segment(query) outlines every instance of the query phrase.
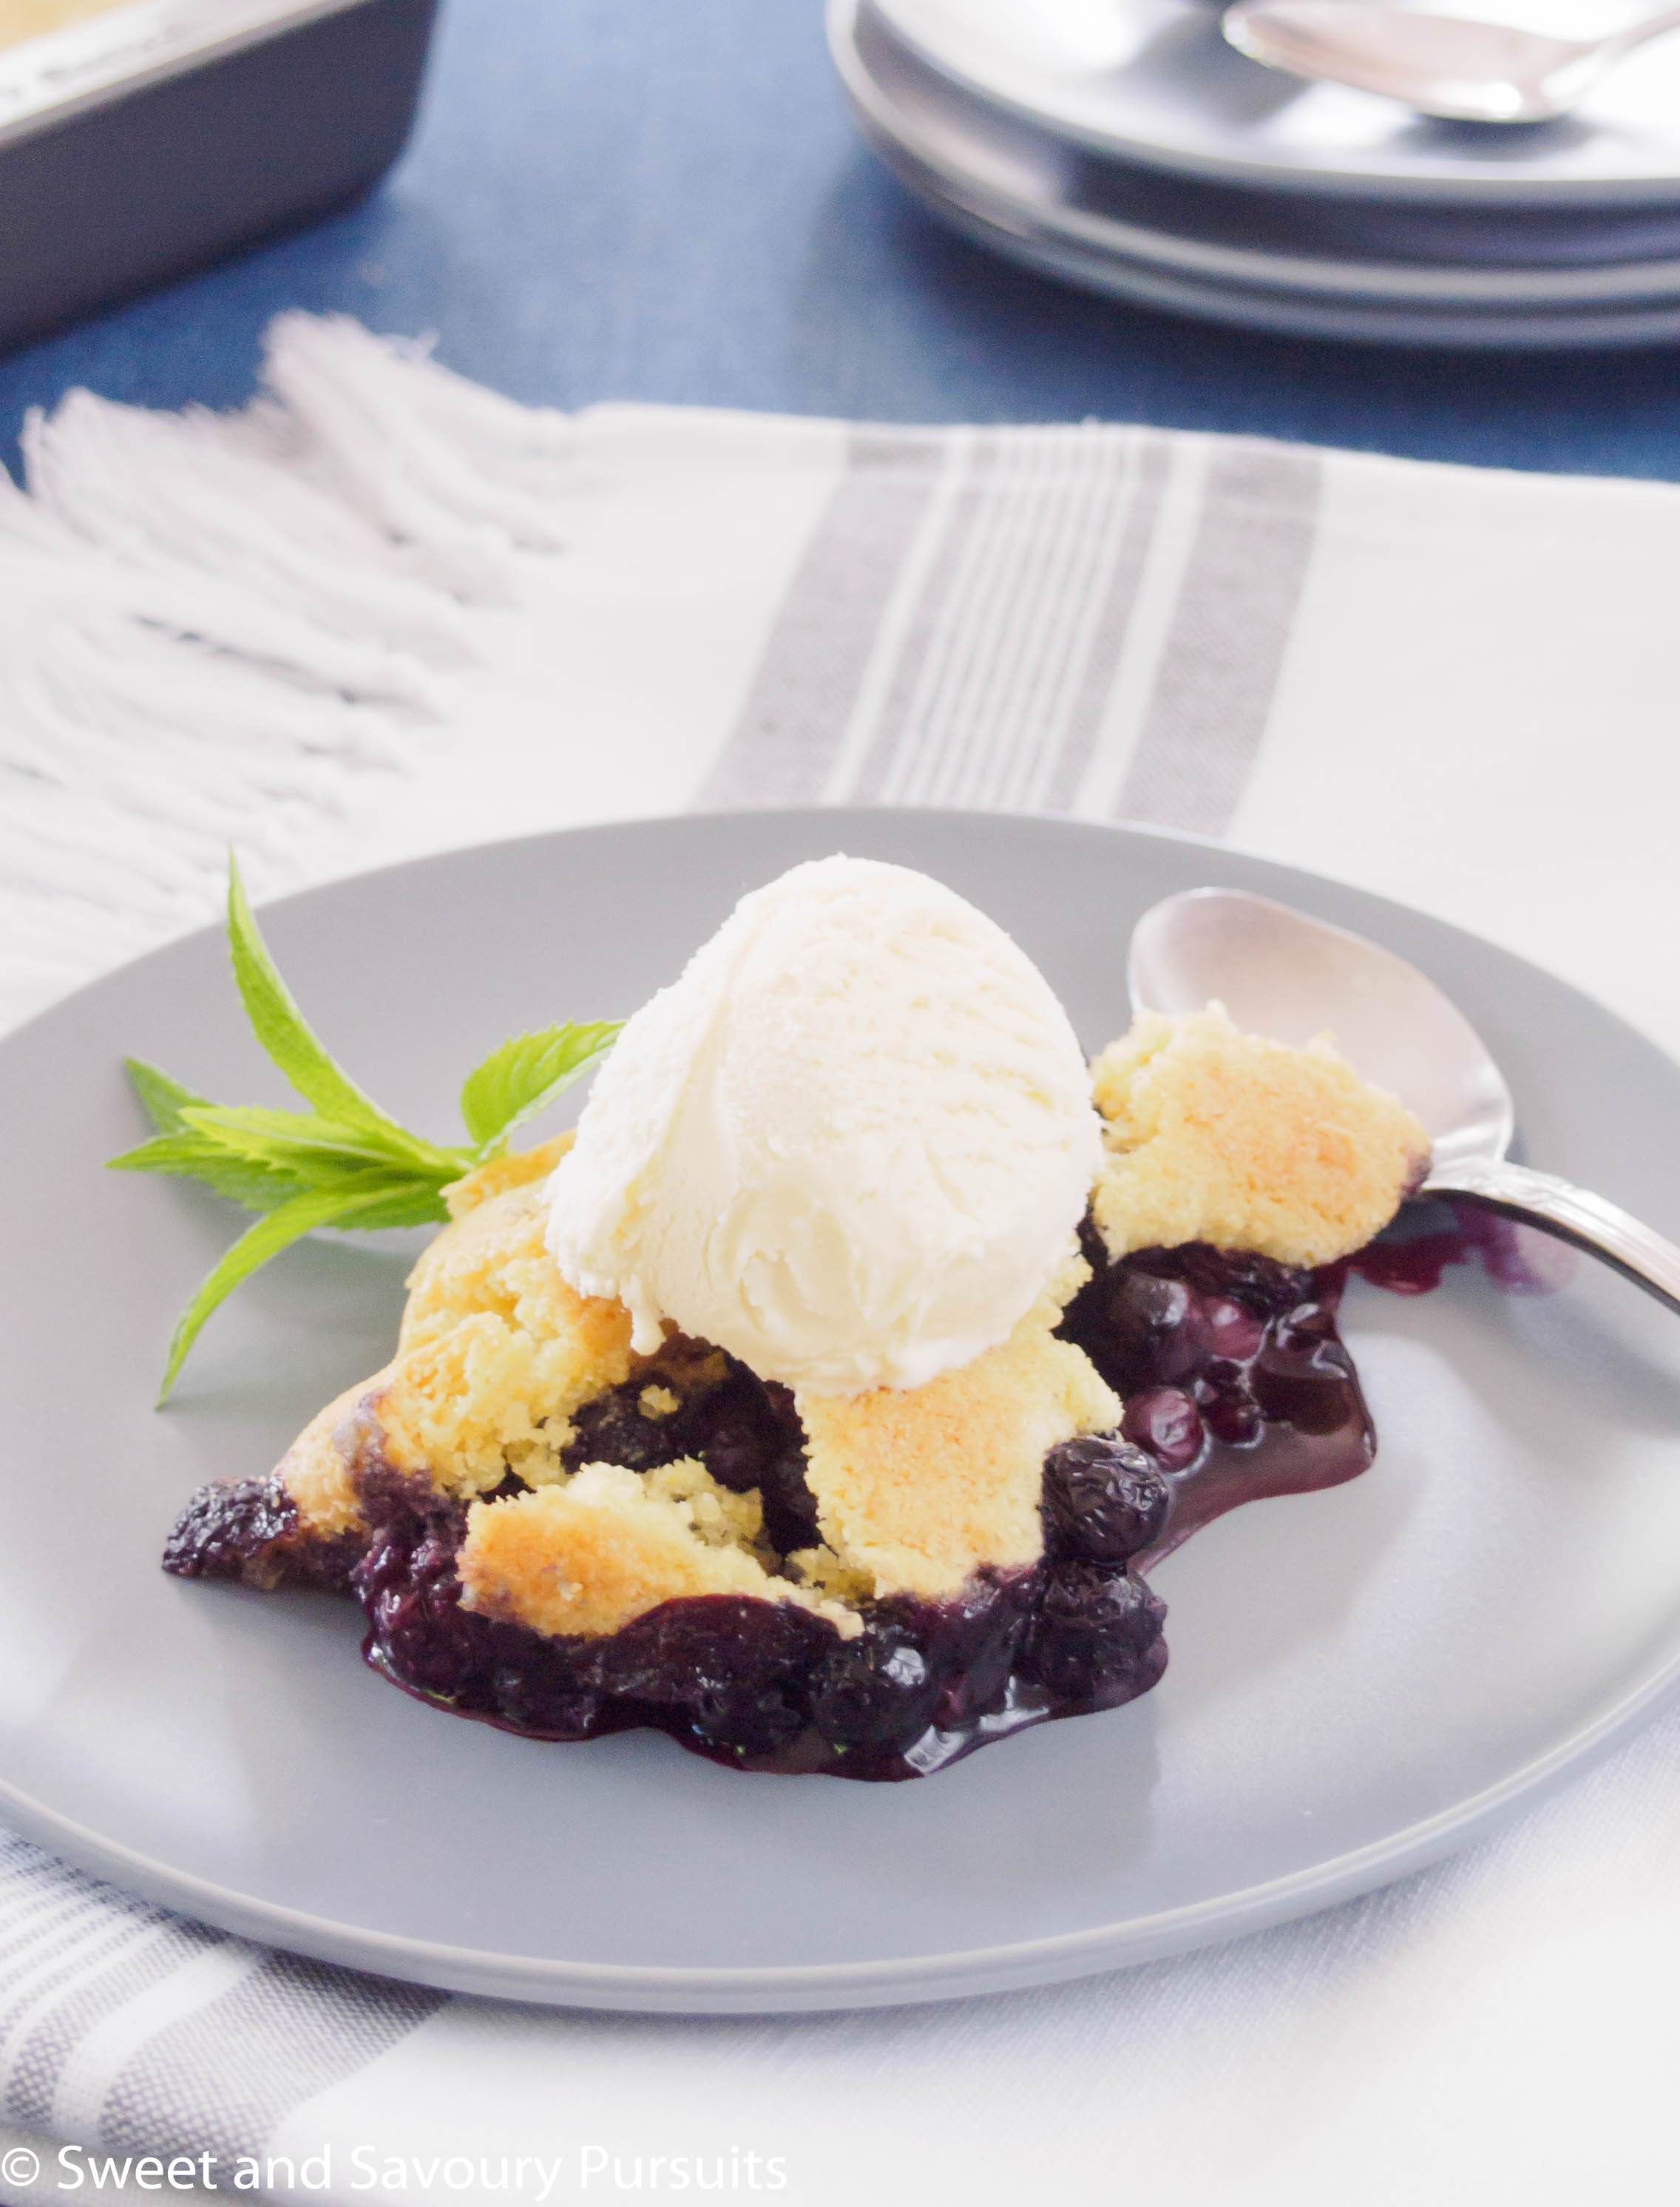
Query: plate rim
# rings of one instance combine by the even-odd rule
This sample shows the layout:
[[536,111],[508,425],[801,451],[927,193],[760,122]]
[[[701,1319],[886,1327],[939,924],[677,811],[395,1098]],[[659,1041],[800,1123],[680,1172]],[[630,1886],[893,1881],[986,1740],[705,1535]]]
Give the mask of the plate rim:
[[[1477,1792],[1366,1846],[1270,1881],[1145,1916],[995,1946],[870,1961],[732,1968],[565,1962],[437,1942],[349,1923],[236,1891],[108,1838],[0,1776],[0,1820],[81,1870],[227,1932],[344,1967],[439,1989],[562,2007],[671,2014],[803,2013],[933,2002],[1072,1980],[1194,1950],[1309,1916],[1387,1885],[1467,1846],[1601,1758],[1680,1697],[1680,1650],[1593,1718]],[[983,822],[1053,835],[1070,834],[1164,844],[1264,876],[1280,889],[1307,881],[1352,896],[1378,918],[1420,919],[1444,936],[1564,990],[1679,1076],[1680,1065],[1631,1021],[1531,959],[1408,903],[1329,872],[1248,852],[1197,834],[1142,824],[967,807],[803,807],[641,816],[464,844],[358,870],[266,902],[266,912],[469,856],[643,830],[685,836],[746,822],[817,828],[844,840],[849,823]],[[83,984],[0,1037],[0,1058],[96,993],[121,987],[129,975],[220,932],[215,922],[147,951]]]
[[1517,1811],[1591,1767],[1680,1697],[1680,1654],[1663,1671],[1578,1733],[1470,1798],[1381,1842],[1240,1892],[1109,1925],[1000,1946],[864,1963],[833,1963],[740,1969],[566,1963],[403,1937],[254,1899],[110,1840],[0,1779],[0,1807],[9,1827],[89,1875],[231,1935],[368,1974],[450,1992],[559,2007],[682,2015],[808,2013],[934,2003],[1075,1980],[1216,1946],[1317,1914],[1389,1885],[1474,1844]]

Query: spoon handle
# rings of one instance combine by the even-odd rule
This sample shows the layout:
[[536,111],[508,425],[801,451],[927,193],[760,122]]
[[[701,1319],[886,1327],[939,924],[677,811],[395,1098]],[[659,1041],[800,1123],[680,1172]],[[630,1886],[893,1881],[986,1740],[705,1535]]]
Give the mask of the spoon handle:
[[1606,1262],[1675,1310],[1680,1311],[1680,1248],[1614,1204],[1563,1179],[1506,1161],[1470,1161],[1446,1164],[1430,1172],[1419,1193],[1453,1197],[1541,1229]]
[[1669,6],[1605,38],[1599,50],[1608,57],[1620,57],[1653,39],[1680,27],[1680,6]]

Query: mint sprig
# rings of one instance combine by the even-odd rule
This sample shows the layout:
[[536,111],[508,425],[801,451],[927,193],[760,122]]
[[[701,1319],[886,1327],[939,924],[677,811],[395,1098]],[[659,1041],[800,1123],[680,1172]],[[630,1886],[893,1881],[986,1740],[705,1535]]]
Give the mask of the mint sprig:
[[504,1144],[515,1130],[538,1115],[611,1047],[622,1022],[596,1022],[554,1026],[508,1039],[469,1076],[461,1092],[460,1110],[469,1137],[487,1150]]
[[154,1138],[107,1162],[116,1169],[156,1172],[191,1179],[261,1215],[224,1255],[190,1301],[172,1336],[158,1399],[162,1405],[205,1321],[234,1289],[296,1240],[320,1228],[364,1230],[439,1223],[448,1218],[443,1188],[504,1151],[511,1134],[547,1107],[606,1054],[619,1031],[619,1021],[560,1025],[505,1041],[468,1077],[460,1098],[467,1145],[437,1145],[401,1127],[344,1073],[314,1032],[279,974],[251,912],[236,864],[230,858],[227,930],[236,982],[258,1042],[312,1110],[217,1106],[144,1060],[124,1061],[138,1098],[155,1128]]

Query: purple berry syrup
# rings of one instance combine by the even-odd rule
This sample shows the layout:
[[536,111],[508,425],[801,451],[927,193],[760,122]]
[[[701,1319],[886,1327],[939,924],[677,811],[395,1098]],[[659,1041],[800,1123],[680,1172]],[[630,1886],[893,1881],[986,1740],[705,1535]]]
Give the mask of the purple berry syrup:
[[[463,1609],[456,1565],[465,1511],[367,1449],[353,1468],[370,1535],[323,1546],[302,1539],[296,1510],[277,1479],[216,1483],[195,1494],[170,1537],[164,1568],[179,1576],[348,1588],[367,1616],[366,1660],[398,1686],[439,1707],[535,1738],[577,1741],[642,1726],[661,1729],[691,1750],[736,1768],[893,1780],[928,1774],[1025,1726],[1119,1705],[1150,1690],[1165,1669],[1164,1608],[1142,1574],[1211,1518],[1247,1501],[1342,1484],[1373,1460],[1374,1430],[1336,1316],[1350,1272],[1404,1295],[1429,1291],[1447,1265],[1478,1260],[1495,1282],[1518,1291],[1545,1286],[1503,1222],[1466,1211],[1450,1227],[1384,1243],[1315,1271],[1199,1245],[1138,1253],[1112,1264],[1089,1224],[1083,1235],[1093,1276],[1066,1312],[1060,1332],[1082,1348],[1127,1404],[1120,1430],[1053,1449],[1044,1464],[1044,1557],[1027,1570],[981,1570],[952,1600],[893,1596],[870,1606],[853,1640],[796,1605],[718,1596],[670,1601],[605,1638],[553,1638]],[[580,1414],[568,1463],[608,1460],[640,1470],[697,1455],[721,1485],[762,1494],[768,1535],[782,1553],[819,1537],[792,1397],[732,1362],[725,1384],[695,1391],[666,1418],[642,1413],[639,1381],[608,1393]]]

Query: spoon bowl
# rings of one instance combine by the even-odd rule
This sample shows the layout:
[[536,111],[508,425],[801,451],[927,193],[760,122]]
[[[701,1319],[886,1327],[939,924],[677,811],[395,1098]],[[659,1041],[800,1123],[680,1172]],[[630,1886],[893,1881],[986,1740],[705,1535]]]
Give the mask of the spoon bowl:
[[1680,26],[1680,9],[1670,8],[1599,39],[1565,39],[1469,17],[1433,14],[1380,0],[1239,0],[1223,18],[1223,36],[1238,51],[1269,67],[1308,79],[1336,82],[1390,97],[1426,115],[1495,124],[1531,123],[1555,119],[1576,106],[1604,74],[1638,45]]
[[1136,924],[1128,956],[1127,981],[1133,1009],[1181,1015],[1219,1001],[1240,1026],[1298,1047],[1326,1032],[1362,1078],[1397,1095],[1422,1122],[1432,1143],[1429,1172],[1415,1193],[1468,1202],[1542,1229],[1608,1262],[1671,1307],[1680,1311],[1680,1249],[1605,1199],[1509,1159],[1516,1115],[1510,1092],[1491,1052],[1456,1006],[1421,972],[1376,944],[1286,906],[1243,892],[1211,888],[1179,894],[1151,907]]

